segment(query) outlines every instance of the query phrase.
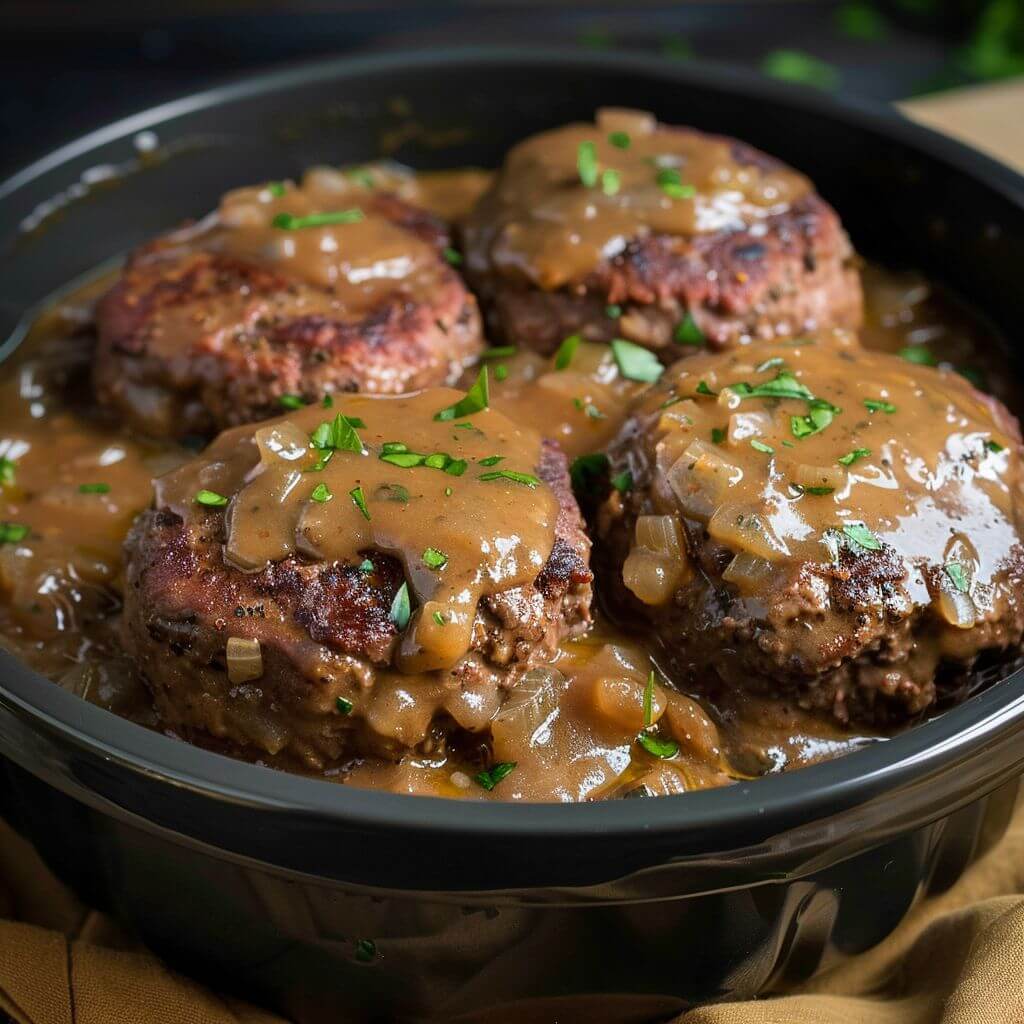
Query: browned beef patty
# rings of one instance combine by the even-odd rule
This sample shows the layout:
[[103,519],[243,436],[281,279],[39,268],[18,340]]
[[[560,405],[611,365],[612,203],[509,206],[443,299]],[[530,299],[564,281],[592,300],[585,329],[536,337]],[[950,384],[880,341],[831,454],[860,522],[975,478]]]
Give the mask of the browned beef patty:
[[294,396],[314,402],[326,394],[356,390],[393,394],[453,381],[483,346],[476,301],[444,258],[449,236],[441,221],[391,195],[355,185],[339,192],[311,173],[300,187],[280,184],[226,195],[218,212],[203,222],[143,246],[132,255],[121,277],[97,307],[98,346],[94,371],[95,395],[138,429],[156,437],[200,434],[274,415]]
[[[256,511],[248,540],[259,545],[280,540],[277,513],[252,495],[253,434],[244,428],[224,434],[197,463],[160,482],[157,506],[140,517],[126,542],[125,648],[136,659],[164,724],[192,738],[211,736],[254,754],[285,755],[313,768],[368,753],[395,758],[413,748],[428,756],[442,754],[452,734],[484,733],[506,690],[530,667],[552,658],[559,642],[590,622],[589,543],[569,484],[565,457],[553,442],[536,448],[537,489],[490,478],[471,449],[501,453],[504,465],[516,465],[516,447],[506,443],[512,426],[495,412],[475,416],[478,433],[429,422],[437,437],[450,436],[448,451],[473,463],[458,476],[430,468],[397,469],[380,461],[380,437],[402,437],[412,403],[444,406],[448,390],[392,400],[354,397],[344,403],[366,421],[363,458],[338,450],[325,470],[309,472],[297,485],[306,495],[318,480],[334,492],[330,500],[304,498],[294,508],[301,515],[323,514],[335,535],[348,534],[356,521],[393,538],[390,552],[357,540],[351,558],[314,557],[306,548],[244,572],[225,556],[244,517]],[[438,506],[463,499],[462,510],[499,500],[517,503],[523,511],[516,530],[529,542],[535,501],[551,502],[549,551],[526,576],[513,564],[522,582],[504,589],[492,585],[469,611],[465,646],[446,670],[401,671],[402,656],[415,629],[442,633],[457,617],[441,599],[416,601],[414,584],[430,574],[419,560],[431,543],[450,560],[437,574],[458,573],[484,544],[506,544],[488,535],[488,511],[443,523]],[[226,651],[228,637],[259,641],[263,673],[250,681],[230,681]],[[198,483],[214,481],[233,498],[230,508],[206,507],[188,498]],[[359,473],[369,520],[363,521],[338,482],[349,472]],[[396,597],[404,584],[413,592],[411,624],[395,620]],[[264,460],[289,435],[272,425],[259,433]],[[402,483],[373,484],[374,469]],[[298,530],[309,540],[317,530],[305,524]],[[462,535],[468,540],[461,557],[455,548]],[[303,410],[307,430],[316,411]],[[238,493],[224,481],[239,481]],[[468,439],[460,448],[452,435]]]
[[[962,694],[967,672],[980,654],[1017,648],[1024,629],[1024,557],[1019,524],[1022,505],[1019,428],[1005,408],[974,390],[962,377],[845,343],[762,344],[726,353],[700,355],[676,364],[639,406],[611,450],[612,469],[625,493],[613,491],[599,514],[598,572],[620,614],[651,626],[677,679],[692,687],[734,687],[796,699],[801,706],[876,725],[897,724],[928,710],[941,696]],[[618,474],[632,474],[631,490]]]
[[753,340],[790,336],[818,328],[860,326],[863,298],[854,253],[837,215],[802,176],[746,144],[689,129],[657,125],[649,114],[600,110],[595,125],[575,124],[528,139],[511,150],[492,188],[483,197],[465,227],[467,269],[496,338],[549,353],[571,333],[596,342],[624,338],[657,350],[666,362],[680,354],[679,345],[707,343],[718,349]]

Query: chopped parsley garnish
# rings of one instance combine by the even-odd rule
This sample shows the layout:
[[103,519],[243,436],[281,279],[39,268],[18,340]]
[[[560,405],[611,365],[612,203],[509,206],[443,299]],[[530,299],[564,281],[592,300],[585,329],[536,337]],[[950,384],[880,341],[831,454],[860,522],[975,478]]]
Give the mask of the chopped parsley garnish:
[[807,486],[791,482],[790,487],[799,494],[806,494],[816,496],[825,496],[834,492],[835,488],[830,486]]
[[726,439],[727,431],[722,428],[714,427],[711,431],[711,437],[712,443],[721,444]]
[[489,380],[487,367],[483,366],[480,370],[476,380],[466,393],[463,398],[454,404],[439,411],[433,417],[435,421],[448,421],[477,413],[488,408],[489,400]]
[[517,350],[516,346],[507,345],[509,346],[499,346],[488,348],[479,357],[483,360],[504,358],[514,356]]
[[335,703],[337,711],[341,714],[346,716],[350,714],[354,707],[353,702],[343,697],[338,696],[336,699]]
[[933,366],[937,364],[937,359],[929,349],[924,345],[906,346],[899,350],[897,354],[906,361],[916,364],[921,365]]
[[360,418],[349,419],[339,412],[331,422],[323,421],[310,436],[310,442],[313,448],[320,450],[345,451],[362,454],[364,449],[361,440],[356,432],[356,427],[366,427]]
[[945,572],[957,590],[962,593],[968,593],[970,586],[970,580],[964,568],[961,564],[955,562],[951,562],[944,565]]
[[109,493],[111,489],[109,484],[101,482],[95,483],[84,483],[78,486],[79,493],[86,494],[104,494]]
[[333,497],[332,492],[326,484],[321,482],[315,487],[311,493],[311,499],[316,502],[323,503],[330,501]]
[[800,439],[813,435],[823,430],[830,425],[835,415],[842,411],[823,399],[812,399],[810,403],[809,413],[802,416],[791,416],[790,425],[793,436]]
[[578,456],[570,463],[570,476],[573,488],[576,493],[581,495],[591,493],[596,490],[596,486],[607,473],[609,465],[608,457],[603,453],[592,453]]
[[687,312],[684,318],[676,327],[673,335],[675,343],[688,346],[703,346],[706,341],[705,335],[696,323],[691,312]]
[[476,782],[487,791],[491,791],[516,768],[517,762],[498,762],[489,769],[480,772],[474,776]]
[[601,175],[601,183],[602,191],[605,195],[610,197],[615,195],[619,192],[621,185],[621,179],[619,173],[612,169],[605,169]]
[[664,372],[664,368],[656,357],[650,350],[622,339],[616,339],[611,342],[612,352],[620,372],[626,379],[648,383],[656,382]]
[[503,469],[482,474],[479,479],[486,482],[502,479],[517,483],[532,488],[537,487],[541,481],[535,476],[531,474],[510,470]]
[[463,260],[462,254],[455,249],[449,246],[444,248],[443,253],[445,259],[451,266],[459,266],[462,264]]
[[479,464],[482,466],[489,467],[497,464],[505,458],[504,456],[493,455],[479,460]]
[[403,631],[408,625],[411,614],[411,608],[407,582],[403,582],[401,586],[396,593],[391,605],[389,613],[389,618],[399,631]]
[[448,556],[434,547],[429,547],[424,550],[422,557],[424,563],[428,568],[438,570],[444,568],[448,562]]
[[374,570],[374,565],[370,559],[364,559],[358,567],[359,571],[365,574],[371,574]]
[[767,75],[787,81],[799,83],[827,91],[837,88],[840,82],[840,73],[834,66],[800,50],[792,49],[778,49],[767,54],[762,61],[761,68]]
[[405,451],[383,451],[379,456],[380,460],[393,465],[403,468],[412,468],[424,464],[426,456],[421,454]]
[[849,466],[859,459],[867,457],[871,455],[871,450],[866,448],[859,447],[839,457],[837,461],[844,466]]
[[447,487],[446,487],[444,492],[446,497],[450,497],[453,493],[453,488],[449,486]]
[[0,523],[0,544],[20,542],[28,536],[30,529],[27,525],[15,522],[4,521]]
[[891,414],[897,412],[897,407],[891,403],[887,401],[879,399],[864,399],[863,403],[866,409],[871,412],[883,412],[887,414]]
[[359,222],[364,218],[361,210],[356,208],[337,211],[332,211],[301,216],[284,213],[277,214],[272,221],[273,227],[284,230],[293,230]]
[[555,354],[554,361],[554,368],[558,371],[565,370],[570,364],[579,346],[581,339],[578,334],[573,334],[565,338],[559,346]]
[[806,386],[799,382],[791,372],[786,370],[780,370],[774,379],[755,385],[743,382],[728,385],[729,390],[743,398],[765,398],[792,399],[808,401],[814,401],[814,396]]
[[230,499],[216,492],[206,489],[201,489],[196,493],[195,498],[196,503],[208,507],[225,507]]
[[282,394],[278,400],[279,404],[284,408],[290,410],[296,410],[304,407],[307,403],[301,396],[293,394]]
[[696,394],[711,397],[717,396],[717,392],[711,389],[705,380],[701,379],[699,382],[695,390]]
[[434,611],[432,615],[433,620],[438,626],[442,626],[446,625],[446,621],[443,614],[439,611]]
[[601,419],[606,418],[605,414],[600,411],[597,406],[590,402],[585,403],[579,398],[573,398],[574,407],[579,411],[584,412],[590,419]]
[[496,381],[502,382],[508,377],[508,367],[504,364],[500,363],[495,366],[494,375]]
[[12,460],[6,457],[0,457],[0,485],[5,487],[14,485],[16,481],[16,463]]
[[364,493],[360,485],[349,491],[349,496],[366,520],[370,521],[371,517],[366,502]]
[[348,177],[357,183],[369,188],[374,188],[374,180],[370,172],[361,167],[348,168],[345,172]]
[[651,669],[644,689],[643,698],[643,725],[645,729],[651,726],[653,718],[653,699],[655,680],[655,674],[653,669]]
[[773,455],[775,452],[775,448],[756,439],[751,439],[750,443],[751,447],[760,452]]
[[996,453],[1000,453],[1005,450],[1005,446],[991,439],[985,441],[985,447],[989,452]]
[[333,397],[329,394],[324,395],[321,405],[324,409],[329,409],[333,408],[334,402]]
[[622,309],[621,305],[615,304],[606,305],[605,312],[606,316],[612,319],[619,319],[622,315]]
[[678,743],[671,739],[661,739],[654,735],[645,731],[638,735],[637,740],[641,747],[651,755],[660,759],[669,759],[675,756],[679,751]]
[[614,489],[622,493],[627,493],[632,490],[634,483],[632,474],[628,470],[615,475],[611,479],[611,483]]
[[872,551],[881,549],[881,543],[871,530],[862,524],[853,523],[843,525],[842,532],[845,537],[861,548]]
[[280,197],[284,195],[286,190],[283,182],[277,181],[272,181],[267,184],[267,189],[273,197]]
[[694,197],[697,191],[695,185],[682,183],[679,169],[666,167],[658,170],[656,181],[663,193],[673,199],[689,199]]
[[377,954],[377,949],[376,945],[372,940],[360,938],[355,941],[355,960],[366,963],[371,962]]
[[624,131],[613,131],[608,136],[608,140],[611,145],[617,148],[625,150],[629,148],[631,143],[631,139],[628,133]]
[[577,168],[580,179],[583,185],[589,188],[594,187],[598,180],[598,169],[595,146],[593,142],[587,141],[579,144],[577,152]]

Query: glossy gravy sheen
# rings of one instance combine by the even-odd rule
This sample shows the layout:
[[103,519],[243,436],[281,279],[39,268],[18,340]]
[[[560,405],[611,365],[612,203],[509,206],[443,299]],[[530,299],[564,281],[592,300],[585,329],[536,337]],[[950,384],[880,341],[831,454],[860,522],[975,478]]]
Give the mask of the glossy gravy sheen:
[[[533,473],[539,434],[556,438],[574,455],[599,449],[616,433],[641,385],[623,379],[604,347],[582,344],[567,367],[525,352],[488,359],[492,390],[491,411],[472,417],[486,436],[401,411],[416,396],[386,400],[396,412],[393,424],[376,422],[361,396],[337,398],[334,410],[310,407],[259,427],[260,439],[236,448],[222,439],[201,459],[162,479],[162,500],[187,503],[203,487],[230,498],[231,558],[242,568],[283,547],[311,545],[326,557],[347,557],[362,543],[389,549],[402,558],[418,599],[459,617],[471,601],[448,583],[458,577],[479,591],[534,573],[551,548],[552,500],[545,488],[478,480],[478,467],[457,477],[429,468],[383,471],[379,453],[391,439],[472,462],[502,454],[502,465]],[[0,370],[0,456],[5,457],[0,519],[25,528],[25,535],[0,545],[0,631],[5,646],[28,664],[84,698],[146,725],[157,725],[146,690],[119,650],[120,543],[132,518],[152,502],[152,480],[183,464],[193,452],[133,436],[80,397],[88,394],[91,305],[108,283],[104,280],[67,298],[38,320],[29,337]],[[736,693],[701,701],[675,691],[657,676],[652,715],[680,744],[680,755],[667,762],[648,757],[635,742],[652,654],[600,617],[587,637],[565,642],[551,667],[522,681],[491,724],[493,737],[433,755],[428,747],[396,764],[370,759],[331,769],[326,776],[349,784],[473,799],[577,800],[686,791],[803,765],[839,754],[870,740],[781,703]],[[971,319],[935,295],[922,279],[868,271],[866,344],[875,348],[926,347],[933,359],[991,377],[996,389],[1011,377],[994,361],[996,348]],[[447,662],[466,639],[450,646],[425,631],[406,653],[412,675],[383,679],[376,713],[382,730],[398,726],[398,708],[415,702],[420,667]],[[337,453],[320,473],[297,473],[313,456],[306,443],[292,460],[299,439],[340,412],[367,423],[358,433],[367,454]],[[440,518],[405,531],[377,502],[368,524],[350,497],[352,462],[366,497],[399,481]],[[484,179],[471,175],[422,176],[415,184],[416,199],[449,215],[459,194],[472,199]],[[461,524],[492,512],[472,507],[471,495],[494,485],[508,511],[462,535],[437,507],[456,500]],[[475,542],[485,533],[498,536],[509,513],[523,529],[511,563],[483,556]],[[243,190],[242,207],[260,216],[243,237],[275,245],[278,237],[265,223],[283,197],[262,198],[259,190]],[[471,776],[483,762],[514,759],[519,767],[492,793],[474,784]],[[999,460],[989,454],[970,471],[990,473],[991,529],[1002,529]],[[855,466],[849,499],[874,501],[884,467]],[[949,432],[968,436],[977,431],[971,406],[954,400]],[[448,581],[419,563],[428,544],[449,556]],[[315,277],[339,265],[320,249],[302,253]],[[910,379],[884,382],[912,405],[916,401]],[[327,516],[343,518],[349,537],[323,530]],[[333,494],[325,504],[311,501],[313,477]],[[715,415],[726,429],[732,412],[715,404]],[[303,771],[292,760],[268,758],[277,767]],[[785,523],[786,544],[804,543]],[[359,289],[346,269],[342,289]],[[323,239],[357,225],[324,229]],[[328,207],[356,201],[346,192]],[[805,521],[810,500],[795,503]],[[813,371],[814,354],[797,356]],[[742,452],[747,464],[764,454]]]

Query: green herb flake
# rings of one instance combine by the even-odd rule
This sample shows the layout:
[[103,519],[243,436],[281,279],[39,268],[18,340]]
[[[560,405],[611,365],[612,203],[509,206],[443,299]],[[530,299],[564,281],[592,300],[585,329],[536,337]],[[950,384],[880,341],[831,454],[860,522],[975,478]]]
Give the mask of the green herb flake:
[[489,769],[478,773],[474,777],[476,782],[487,791],[491,791],[516,768],[518,762],[498,762]]
[[463,417],[472,415],[488,408],[489,400],[489,380],[487,367],[483,366],[480,370],[476,380],[466,393],[462,399],[452,405],[441,410],[434,415],[434,421],[448,421]]
[[631,143],[631,139],[628,133],[624,131],[613,131],[608,136],[609,143],[616,148],[625,150],[629,148]]
[[279,404],[284,408],[290,410],[296,410],[302,408],[307,404],[301,396],[294,394],[284,394],[278,397]]
[[1005,446],[991,439],[985,440],[985,447],[989,452],[998,454],[1005,450]]
[[729,390],[743,398],[762,398],[791,399],[807,401],[815,401],[814,396],[807,387],[798,380],[790,371],[780,370],[774,379],[754,385],[744,382],[728,385]]
[[603,194],[610,197],[615,195],[619,192],[621,185],[621,179],[619,173],[612,169],[605,169],[601,175],[601,186]]
[[403,582],[396,593],[391,605],[388,617],[400,633],[408,626],[411,614],[411,608],[407,582]]
[[605,315],[611,319],[619,319],[622,315],[622,306],[617,304],[611,304],[605,307]]
[[577,456],[570,465],[570,476],[574,492],[578,495],[585,495],[597,491],[597,486],[607,473],[609,466],[608,456],[603,453],[591,453]]
[[495,366],[494,373],[495,379],[498,383],[505,381],[508,375],[508,368],[504,363],[500,363]]
[[275,197],[280,197],[284,195],[286,191],[284,183],[279,181],[273,181],[267,183],[266,187],[270,194]]
[[727,436],[727,430],[716,427],[711,429],[711,439],[713,444],[720,444],[724,442]]
[[334,402],[333,397],[329,394],[324,395],[321,405],[324,409],[329,409],[333,408]]
[[835,14],[836,24],[840,32],[849,37],[867,42],[877,42],[886,38],[889,28],[887,20],[872,4],[856,0],[852,0],[838,9]]
[[516,354],[517,350],[516,346],[499,346],[488,348],[480,356],[481,360],[497,359],[510,357]]
[[379,456],[380,461],[403,468],[411,468],[422,465],[424,463],[426,456],[417,453],[405,452],[382,452]]
[[449,486],[445,488],[444,493],[446,497],[450,497],[453,493],[453,488]]
[[802,416],[792,416],[790,420],[791,432],[797,439],[802,439],[820,432],[831,424],[835,415],[839,414],[841,410],[822,399],[811,399],[809,412]]
[[443,569],[448,564],[448,556],[434,547],[429,547],[424,550],[422,557],[424,564],[429,568],[435,570]]
[[556,371],[563,371],[570,365],[580,344],[582,338],[577,334],[573,334],[565,338],[559,346],[555,354],[554,361],[554,367]]
[[95,483],[84,483],[78,486],[79,493],[86,494],[106,494],[110,492],[111,488],[109,484],[101,482]]
[[679,169],[665,167],[658,170],[656,178],[657,184],[663,193],[673,199],[691,199],[695,196],[697,191],[695,185],[682,183]]
[[479,460],[479,464],[482,466],[489,467],[497,464],[505,458],[504,456],[493,455]]
[[228,498],[208,489],[201,489],[196,493],[195,498],[196,503],[208,507],[223,507],[227,505],[229,500]]
[[439,626],[443,626],[447,624],[443,614],[439,611],[434,611],[432,614],[433,621]]
[[791,488],[799,494],[805,494],[815,496],[825,496],[834,493],[835,488],[828,486],[806,486],[795,483],[790,483]]
[[0,486],[6,487],[13,486],[16,481],[16,462],[6,457],[0,457]]
[[949,562],[944,567],[945,573],[959,592],[964,593],[968,593],[970,588],[970,581],[964,566],[955,562]]
[[846,538],[861,548],[873,551],[881,549],[881,543],[871,530],[862,524],[853,523],[843,525],[842,532]]
[[353,702],[343,697],[337,697],[335,702],[336,710],[341,714],[345,716],[350,715],[354,707]]
[[621,493],[627,493],[633,489],[634,483],[632,474],[627,470],[615,475],[611,479],[612,488]]
[[598,167],[596,153],[596,148],[593,142],[587,141],[580,143],[577,150],[577,168],[580,179],[584,187],[593,188],[598,182]]
[[645,731],[638,735],[637,740],[640,745],[646,752],[659,759],[670,759],[679,753],[679,745],[675,740],[669,739],[665,740]]
[[837,462],[845,466],[849,466],[861,458],[865,458],[871,455],[871,450],[866,448],[859,447],[839,457]]
[[349,491],[349,495],[351,499],[366,520],[370,521],[371,517],[366,502],[364,493],[360,485]]
[[933,366],[937,365],[938,360],[930,350],[924,345],[914,345],[905,347],[899,350],[897,354],[906,361],[919,365]]
[[357,568],[361,573],[370,574],[374,572],[374,565],[370,559],[364,559]]
[[771,52],[765,56],[761,63],[761,69],[765,74],[782,80],[806,85],[826,91],[830,91],[838,88],[841,78],[839,71],[828,63],[800,50],[792,49],[780,49]]
[[706,337],[697,324],[691,312],[687,312],[682,321],[676,326],[673,337],[676,344],[697,347],[705,345]]
[[453,476],[460,476],[465,472],[468,467],[468,461],[459,459],[459,460],[453,459],[443,468],[446,473]]
[[897,412],[897,407],[891,403],[880,399],[864,399],[863,404],[868,411],[873,412],[883,412],[887,414],[891,414]]
[[750,442],[751,447],[760,452],[767,454],[774,455],[775,449],[771,446],[753,438]]
[[616,339],[611,342],[612,353],[622,376],[627,379],[647,383],[654,383],[659,379],[664,371],[664,367],[650,350],[622,339]]
[[333,495],[328,486],[324,483],[319,483],[313,490],[310,496],[312,500],[321,503],[325,503],[333,499]]
[[372,940],[359,938],[355,942],[355,959],[360,962],[367,963],[371,962],[377,955],[377,949],[376,945]]
[[502,479],[532,488],[536,488],[541,482],[537,477],[531,474],[511,470],[503,469],[482,474],[479,479],[486,482]]
[[275,216],[272,221],[272,227],[283,230],[294,230],[320,227],[338,224],[354,223],[363,220],[363,213],[358,207],[344,210],[310,214],[305,216],[297,216],[286,213],[281,213]]
[[655,682],[655,671],[651,669],[644,689],[643,698],[643,724],[645,729],[651,726],[653,718],[653,698]]
[[30,532],[29,526],[21,523],[6,521],[0,522],[0,545],[8,543],[17,543],[25,539]]
[[711,389],[705,380],[701,379],[699,382],[695,390],[695,394],[711,397],[716,397],[718,393]]
[[452,266],[460,266],[463,262],[462,254],[452,247],[445,247],[443,253],[445,260]]

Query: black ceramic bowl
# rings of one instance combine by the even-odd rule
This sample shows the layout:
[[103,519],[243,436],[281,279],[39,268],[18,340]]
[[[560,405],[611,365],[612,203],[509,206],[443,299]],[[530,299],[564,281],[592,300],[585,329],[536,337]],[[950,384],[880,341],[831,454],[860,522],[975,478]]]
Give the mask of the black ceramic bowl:
[[[4,811],[83,897],[115,912],[162,954],[254,999],[266,1000],[303,1022],[432,1018],[658,1020],[695,1002],[775,991],[883,938],[923,894],[948,886],[1006,824],[1024,761],[1024,674],[1003,679],[949,712],[889,742],[791,774],[678,797],[569,806],[462,803],[360,791],[238,763],[142,729],[88,705],[0,653],[0,746]],[[635,57],[476,50],[342,60],[276,73],[171,103],[71,142],[0,186],[0,330],[11,333],[28,308],[77,276],[173,223],[209,209],[223,190],[243,182],[294,175],[309,163],[364,161],[398,140],[397,157],[416,166],[496,165],[511,142],[610,104],[649,108],[662,119],[740,136],[807,171],[839,210],[862,253],[945,280],[1012,337],[1022,321],[1020,273],[1024,263],[1024,182],[1006,168],[892,114],[717,70]],[[117,184],[99,184],[107,164],[117,170]],[[140,162],[138,152],[152,143],[156,132],[161,147]]]

